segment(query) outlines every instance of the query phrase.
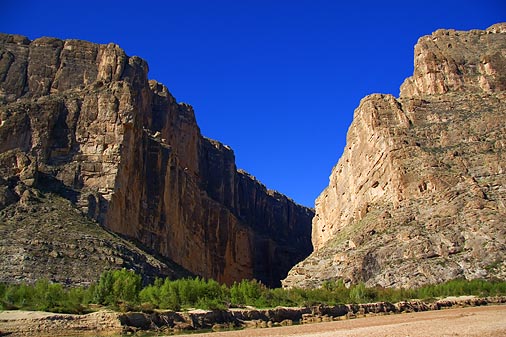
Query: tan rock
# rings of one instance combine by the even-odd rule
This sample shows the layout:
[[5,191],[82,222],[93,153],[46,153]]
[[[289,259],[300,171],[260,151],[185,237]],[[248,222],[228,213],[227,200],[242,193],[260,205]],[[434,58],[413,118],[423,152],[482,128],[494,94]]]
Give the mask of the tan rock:
[[443,29],[420,39],[415,47],[415,73],[403,83],[399,99],[389,95],[369,95],[361,101],[347,135],[347,145],[341,158],[331,172],[329,185],[316,200],[316,214],[313,220],[313,242],[316,251],[292,270],[283,282],[285,286],[317,286],[327,279],[343,279],[347,282],[365,282],[369,285],[408,287],[440,282],[459,277],[470,278],[505,278],[505,203],[506,197],[503,146],[505,142],[506,95],[506,36],[503,23],[484,31],[461,32]]
[[[246,278],[255,278],[269,285],[277,285],[292,266],[311,252],[310,227],[313,211],[296,204],[282,194],[269,190],[250,175],[236,168],[234,153],[228,146],[201,136],[191,105],[177,102],[162,84],[147,79],[148,66],[141,58],[128,56],[115,44],[99,45],[84,41],[43,38],[32,41],[20,36],[0,34],[0,155],[5,167],[0,167],[2,177],[61,195],[73,201],[78,208],[107,228],[130,238],[196,274],[229,283]],[[14,202],[10,194],[6,191],[0,205]]]

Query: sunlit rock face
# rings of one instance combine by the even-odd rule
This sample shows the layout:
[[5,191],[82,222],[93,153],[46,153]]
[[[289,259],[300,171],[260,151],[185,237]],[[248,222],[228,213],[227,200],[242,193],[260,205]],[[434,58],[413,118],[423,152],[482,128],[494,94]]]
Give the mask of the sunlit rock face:
[[283,195],[269,190],[252,176],[236,168],[234,154],[229,147],[201,135],[192,107],[176,101],[165,86],[147,78],[148,67],[145,61],[137,57],[129,57],[116,44],[100,45],[84,41],[42,38],[31,41],[23,36],[0,34],[0,154],[2,162],[2,193],[0,209],[19,201],[20,197],[14,187],[21,185],[56,193],[70,200],[81,211],[107,228],[139,243],[148,250],[173,261],[195,274],[229,283],[246,278],[256,278],[269,285],[278,285],[290,268],[311,252],[311,222],[313,211],[297,204]]
[[457,278],[506,278],[505,256],[506,252],[506,159],[506,24],[497,24],[484,31],[469,31],[439,30],[431,35],[420,38],[415,47],[415,73],[402,84],[399,98],[389,95],[369,95],[360,102],[347,135],[347,143],[343,154],[331,173],[328,186],[316,200],[312,239],[315,250],[310,257],[294,267],[283,282],[285,286],[319,286],[324,280],[338,279],[388,287],[410,287]]

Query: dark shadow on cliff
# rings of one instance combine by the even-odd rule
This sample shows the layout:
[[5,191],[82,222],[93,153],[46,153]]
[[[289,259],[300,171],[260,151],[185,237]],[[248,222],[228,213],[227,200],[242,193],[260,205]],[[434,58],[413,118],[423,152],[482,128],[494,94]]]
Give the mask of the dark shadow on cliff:
[[53,193],[59,195],[75,204],[78,200],[81,193],[67,186],[61,181],[57,179],[53,176],[42,172],[37,172],[36,187],[41,191],[45,193]]

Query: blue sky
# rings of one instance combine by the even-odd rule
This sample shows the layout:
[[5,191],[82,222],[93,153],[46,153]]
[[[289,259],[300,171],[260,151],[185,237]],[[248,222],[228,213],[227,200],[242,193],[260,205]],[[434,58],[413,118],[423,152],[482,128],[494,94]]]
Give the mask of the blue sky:
[[83,39],[98,43],[117,42],[130,56],[137,55],[147,60],[150,68],[149,77],[165,84],[177,100],[193,105],[203,135],[220,141],[234,148],[238,168],[242,168],[254,175],[269,188],[280,191],[302,204],[313,207],[315,199],[328,183],[328,176],[344,150],[346,133],[360,99],[370,93],[390,93],[397,96],[401,82],[413,72],[413,48],[418,38],[440,28],[469,29],[484,29],[495,23],[506,21],[506,4],[503,0],[463,1],[355,1],[351,2],[318,0],[266,1],[233,0],[141,1],[34,1],[0,0],[0,32],[21,34],[33,39],[43,36]]

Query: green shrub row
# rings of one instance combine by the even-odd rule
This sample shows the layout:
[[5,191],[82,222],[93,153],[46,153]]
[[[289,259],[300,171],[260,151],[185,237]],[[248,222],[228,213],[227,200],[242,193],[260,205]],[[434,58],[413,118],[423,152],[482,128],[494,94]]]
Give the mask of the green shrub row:
[[3,310],[12,310],[16,309],[33,310],[67,313],[84,313],[89,311],[89,304],[93,302],[91,295],[90,288],[79,287],[66,289],[60,284],[50,282],[46,280],[39,280],[33,285],[28,285],[24,284],[18,285],[12,285],[0,284],[0,308]]
[[350,303],[361,303],[381,301],[395,302],[412,299],[428,300],[440,297],[469,295],[484,296],[506,295],[506,282],[478,280],[454,280],[442,284],[426,286],[414,289],[368,288],[362,283],[348,287],[341,281],[326,281],[321,288],[313,289],[270,289],[255,280],[243,280],[230,286],[222,285],[215,281],[201,278],[173,280],[167,279],[158,279],[152,284],[142,287],[141,276],[131,271],[123,269],[104,272],[96,283],[88,287],[65,288],[61,285],[44,280],[39,280],[33,285],[14,285],[0,284],[0,299],[1,309],[19,309],[74,313],[83,313],[91,311],[96,307],[108,307],[118,310],[148,310],[161,309],[182,310],[190,308],[211,309],[224,309],[232,307],[253,306],[259,308],[282,306],[306,306],[322,304],[331,305]]

